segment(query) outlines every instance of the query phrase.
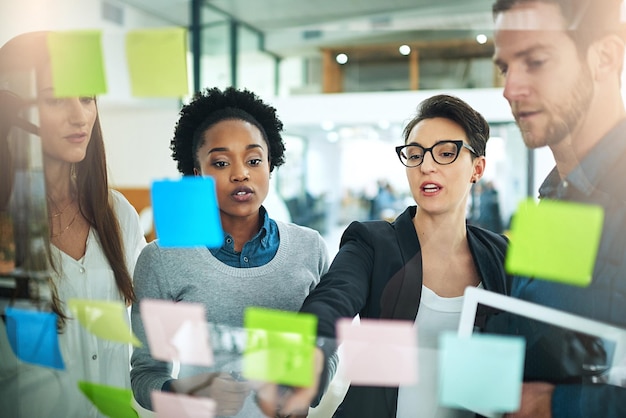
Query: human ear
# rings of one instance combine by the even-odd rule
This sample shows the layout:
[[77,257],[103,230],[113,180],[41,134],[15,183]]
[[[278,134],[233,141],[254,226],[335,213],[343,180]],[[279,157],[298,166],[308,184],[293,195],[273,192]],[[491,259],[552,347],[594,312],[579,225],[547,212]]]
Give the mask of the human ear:
[[624,60],[624,42],[618,35],[608,35],[592,43],[588,52],[588,62],[595,81],[601,81],[609,77],[620,76]]
[[473,172],[472,176],[470,180],[473,184],[479,181],[482,177],[483,176],[486,164],[486,160],[484,156],[479,156],[474,159],[473,164]]

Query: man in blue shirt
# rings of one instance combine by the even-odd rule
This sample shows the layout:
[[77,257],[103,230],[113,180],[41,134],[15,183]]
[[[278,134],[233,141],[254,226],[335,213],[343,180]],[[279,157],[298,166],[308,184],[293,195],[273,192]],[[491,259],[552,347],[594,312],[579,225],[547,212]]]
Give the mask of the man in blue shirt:
[[[505,78],[504,96],[509,103],[526,145],[531,148],[548,146],[554,155],[556,166],[540,187],[540,197],[602,205],[605,217],[601,242],[591,285],[583,288],[534,279],[519,279],[512,288],[512,296],[626,328],[626,152],[626,113],[620,90],[620,80],[624,57],[624,43],[619,34],[620,0],[497,0],[493,7],[495,22],[495,63]],[[581,377],[576,383],[566,383],[558,378],[524,383],[521,409],[510,417],[626,417],[626,389],[604,384],[591,384]],[[551,348],[558,341],[546,335],[548,343],[531,357],[527,354],[527,373],[529,364],[552,366],[549,361]],[[557,363],[566,361],[558,357]]]

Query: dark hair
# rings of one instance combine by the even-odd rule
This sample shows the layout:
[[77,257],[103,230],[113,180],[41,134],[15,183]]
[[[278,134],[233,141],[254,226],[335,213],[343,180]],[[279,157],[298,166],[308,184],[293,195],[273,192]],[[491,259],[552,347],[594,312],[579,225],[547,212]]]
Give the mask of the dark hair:
[[492,7],[494,19],[499,13],[506,12],[518,4],[535,3],[542,3],[556,5],[560,10],[565,22],[567,32],[577,46],[579,53],[585,52],[593,42],[610,33],[617,33],[620,26],[620,12],[622,0],[496,0]]
[[[135,297],[131,277],[126,265],[119,222],[110,201],[104,144],[99,118],[97,115],[84,159],[75,165],[75,184],[77,199],[81,213],[97,233],[104,253],[114,274],[115,280],[120,293],[127,303],[134,301]],[[49,53],[47,47],[47,32],[30,32],[15,37],[0,48],[0,74],[11,72],[21,72],[26,73],[34,69],[39,72],[49,61]],[[7,140],[7,136],[10,130],[10,126],[4,126],[0,131],[0,144],[4,144]],[[60,301],[54,299],[52,309],[63,319],[63,313],[59,306]],[[3,153],[9,149],[3,145],[2,149]],[[10,154],[3,156],[11,161]],[[57,289],[52,288],[53,295]],[[51,258],[52,265],[56,269],[54,263]]]
[[439,118],[444,118],[453,121],[463,128],[467,136],[469,142],[478,156],[485,156],[486,143],[489,138],[490,127],[484,117],[465,102],[457,97],[443,94],[433,96],[422,101],[418,106],[416,115],[405,127],[403,133],[404,142],[406,143],[413,128],[420,122],[426,119]]
[[238,90],[231,86],[222,91],[218,88],[210,88],[196,93],[190,103],[184,106],[181,111],[170,146],[173,158],[177,163],[178,170],[184,175],[194,175],[194,168],[199,169],[199,164],[196,153],[203,143],[205,131],[218,122],[231,119],[243,120],[255,125],[261,132],[269,148],[269,155],[270,171],[284,163],[284,154],[285,148],[281,134],[283,125],[276,115],[276,109],[266,104],[254,93],[246,89]]

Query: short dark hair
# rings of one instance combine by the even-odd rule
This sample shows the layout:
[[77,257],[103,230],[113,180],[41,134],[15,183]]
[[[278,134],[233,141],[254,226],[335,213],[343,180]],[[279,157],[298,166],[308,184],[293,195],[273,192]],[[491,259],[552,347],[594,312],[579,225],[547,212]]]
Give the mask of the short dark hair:
[[203,135],[210,127],[223,120],[244,120],[256,126],[260,131],[268,145],[269,153],[270,173],[274,168],[283,164],[285,148],[281,133],[283,126],[282,122],[277,117],[275,108],[265,103],[254,93],[246,89],[239,90],[233,87],[229,87],[222,91],[218,88],[208,88],[195,94],[190,103],[184,106],[179,113],[180,117],[176,125],[173,139],[170,144],[173,159],[177,162],[178,171],[185,175],[194,175],[194,168],[199,168],[199,163],[197,159],[197,151],[202,145],[204,139]]
[[580,52],[585,52],[593,42],[610,33],[617,33],[620,28],[620,14],[622,0],[496,0],[492,6],[492,10],[494,18],[500,13],[506,12],[518,4],[535,3],[544,3],[558,6],[565,21],[567,33],[572,39]]
[[403,133],[404,142],[406,143],[413,128],[420,122],[427,119],[438,118],[444,118],[453,121],[463,128],[467,136],[469,142],[475,151],[477,156],[485,156],[486,148],[486,143],[489,138],[490,128],[488,123],[482,115],[465,102],[457,97],[443,94],[430,97],[421,102],[418,106],[416,115],[405,127]]

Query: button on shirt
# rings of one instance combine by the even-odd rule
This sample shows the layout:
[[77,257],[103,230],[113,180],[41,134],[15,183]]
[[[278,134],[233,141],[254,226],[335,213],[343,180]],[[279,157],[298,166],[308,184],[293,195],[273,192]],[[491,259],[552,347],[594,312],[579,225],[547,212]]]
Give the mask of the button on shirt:
[[217,259],[231,267],[240,268],[247,268],[263,266],[273,259],[277,252],[280,242],[277,224],[274,220],[270,219],[265,208],[261,206],[260,213],[263,219],[263,223],[261,229],[251,240],[244,244],[241,253],[234,250],[234,238],[229,234],[225,233],[224,238],[223,245],[218,248],[208,249]]

